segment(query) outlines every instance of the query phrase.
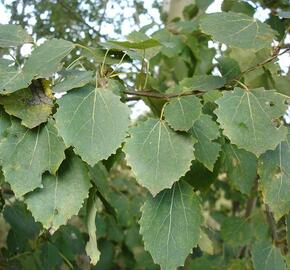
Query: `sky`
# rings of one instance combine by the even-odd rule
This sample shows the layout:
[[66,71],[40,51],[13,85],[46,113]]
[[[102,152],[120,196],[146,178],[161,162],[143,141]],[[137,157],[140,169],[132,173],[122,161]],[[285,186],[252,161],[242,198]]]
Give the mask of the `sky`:
[[[132,108],[132,113],[131,115],[132,119],[136,119],[142,114],[150,110],[143,101],[138,101]],[[288,53],[279,57],[279,63],[285,74],[288,70],[290,61],[290,57]],[[159,14],[157,10],[152,8],[152,0],[147,0],[143,3],[150,13],[150,15],[158,21],[160,21]],[[0,23],[5,24],[9,23],[10,15],[5,8],[1,2],[0,5]],[[224,0],[216,0],[207,8],[207,13],[217,12],[221,11],[221,5]],[[262,21],[266,20],[270,11],[265,10],[262,8],[258,8],[255,17]],[[134,30],[138,29],[132,29],[132,26],[128,20],[122,26],[122,34],[124,37]],[[111,38],[114,38],[112,25],[108,24],[104,24],[101,30],[107,33],[112,33]],[[21,52],[25,56],[29,55],[31,51],[31,45],[27,44],[21,48]],[[134,10],[128,8],[123,11],[127,18],[131,18],[133,16]],[[107,14],[113,18],[116,13],[117,6],[113,6],[113,7],[109,9]],[[146,16],[142,16],[140,20],[142,24],[141,27],[150,23],[151,21]],[[290,122],[290,109],[288,109],[289,115],[286,120]],[[285,40],[290,43],[290,36]],[[13,0],[5,0],[8,2]],[[111,5],[108,6],[111,7]]]

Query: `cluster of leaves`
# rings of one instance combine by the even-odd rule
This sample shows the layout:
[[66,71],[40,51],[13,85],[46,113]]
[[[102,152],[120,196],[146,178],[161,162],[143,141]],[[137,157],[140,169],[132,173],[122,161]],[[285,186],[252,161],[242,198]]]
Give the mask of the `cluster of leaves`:
[[[206,4],[197,0],[197,6],[185,8],[185,21],[178,20],[149,37],[143,32],[133,32],[126,41],[109,41],[99,44],[102,49],[87,47],[61,39],[51,39],[36,47],[22,65],[4,58],[0,60],[0,146],[2,223],[10,227],[5,243],[1,247],[1,262],[5,269],[115,269],[175,269],[183,265],[185,269],[283,269],[290,268],[290,257],[288,252],[290,211],[290,129],[283,119],[289,98],[289,79],[282,75],[276,60],[279,55],[290,51],[283,39],[290,24],[286,11],[277,18],[284,24],[283,33],[253,18],[254,10],[248,3],[224,1],[222,13],[205,14]],[[18,25],[0,25],[0,46],[8,51],[34,40]],[[151,113],[131,123],[128,100],[141,98],[151,108]],[[129,89],[127,80],[119,77],[120,65],[123,61],[133,65],[141,63],[139,73],[128,75],[128,80],[135,80],[135,89]],[[91,64],[81,65],[79,57],[64,68],[62,62],[75,50]],[[228,45],[225,51],[207,47],[210,40]],[[215,68],[222,76],[212,75]],[[272,47],[274,39],[278,45]]]

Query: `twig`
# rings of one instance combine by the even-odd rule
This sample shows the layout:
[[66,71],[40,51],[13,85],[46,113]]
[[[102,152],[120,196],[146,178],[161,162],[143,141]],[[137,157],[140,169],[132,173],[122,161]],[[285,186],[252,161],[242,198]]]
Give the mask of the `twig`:
[[199,90],[195,90],[179,93],[166,94],[149,91],[129,91],[127,90],[123,92],[124,94],[133,95],[137,96],[154,98],[159,99],[163,99],[167,100],[173,98],[184,96],[186,96],[193,95],[198,93],[202,93],[204,91]]

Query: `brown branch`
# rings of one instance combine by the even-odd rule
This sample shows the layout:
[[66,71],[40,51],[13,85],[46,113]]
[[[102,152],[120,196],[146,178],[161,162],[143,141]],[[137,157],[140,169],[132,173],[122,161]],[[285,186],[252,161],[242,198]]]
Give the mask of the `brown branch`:
[[205,92],[200,90],[195,90],[179,93],[166,94],[149,91],[129,91],[127,90],[123,92],[124,94],[137,96],[153,98],[160,99],[164,99],[168,100],[169,99],[178,97],[183,96],[196,95],[194,94]]

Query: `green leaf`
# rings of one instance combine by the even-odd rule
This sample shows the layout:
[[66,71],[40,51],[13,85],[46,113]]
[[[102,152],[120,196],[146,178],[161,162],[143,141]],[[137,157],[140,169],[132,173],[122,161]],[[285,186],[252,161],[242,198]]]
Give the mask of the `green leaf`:
[[183,97],[178,97],[171,100],[166,106],[164,112],[165,119],[168,123],[174,130],[187,131],[191,128],[196,120],[200,117],[202,108],[199,98],[192,96],[181,96]]
[[17,121],[13,121],[12,126],[7,131],[7,136],[2,139],[0,145],[0,159],[5,179],[11,186],[14,192],[17,197],[21,196],[33,190],[41,185],[41,179],[42,173],[48,170],[53,174],[55,174],[64,157],[65,146],[61,138],[57,135],[57,131],[52,120],[51,120],[45,125],[39,126],[37,129],[30,130],[20,125]]
[[7,47],[14,47],[19,46],[26,43],[32,43],[33,41],[32,37],[19,25],[6,25],[0,24],[0,47],[4,48]]
[[88,85],[84,87],[70,92],[58,101],[59,107],[55,117],[57,127],[67,146],[74,146],[75,152],[81,156],[84,161],[91,165],[95,164],[102,159],[106,159],[118,149],[125,138],[127,129],[129,124],[129,116],[130,112],[127,106],[121,102],[118,97],[113,94],[109,89],[101,88],[95,88],[92,86]]
[[287,140],[280,143],[274,151],[268,151],[260,157],[258,174],[260,175],[260,187],[262,191],[265,203],[269,205],[274,214],[274,215],[277,220],[285,214],[289,212],[290,208],[290,199],[289,195],[290,183],[290,128],[288,128],[288,133]]
[[255,154],[257,157],[268,150],[274,150],[279,143],[286,138],[287,129],[281,125],[278,129],[273,121],[283,116],[286,111],[286,106],[284,102],[284,98],[273,90],[265,90],[261,88],[248,91],[238,88],[236,88],[232,91],[224,91],[223,96],[216,101],[219,107],[215,111],[224,134],[231,140],[232,144],[236,144],[237,146]]
[[202,216],[198,197],[187,183],[183,182],[176,182],[171,189],[167,189],[158,194],[155,198],[151,197],[147,200],[142,208],[142,217],[140,221],[140,232],[143,237],[145,249],[149,251],[153,258],[154,262],[159,264],[163,270],[172,270],[183,265],[186,257],[190,252],[193,247],[197,245],[200,234],[200,227],[202,223]]
[[235,188],[245,194],[250,195],[250,193],[257,175],[257,159],[255,155],[242,149],[239,149],[234,145],[227,143],[223,145],[222,158],[223,156],[223,167],[226,173],[229,180],[231,181]]
[[207,91],[216,89],[221,87],[225,84],[226,80],[221,77],[210,75],[196,75],[190,78],[186,78],[179,82],[180,83],[176,86],[171,87],[165,92],[172,93],[187,92],[196,90],[203,91]]
[[221,236],[224,241],[229,245],[233,247],[240,247],[245,245],[249,243],[252,239],[253,238],[252,229],[250,225],[247,221],[242,218],[238,217],[227,217],[223,222],[221,226]]
[[267,241],[258,241],[253,245],[252,252],[252,259],[254,267],[255,270],[272,270],[276,269],[283,270],[287,270],[287,268],[284,260],[279,248],[276,247]]
[[55,93],[59,93],[66,92],[73,89],[82,87],[91,81],[93,77],[94,73],[90,71],[68,70],[66,71],[61,73],[61,75],[65,78],[60,82],[58,83],[53,86],[52,91]]
[[250,48],[258,50],[265,47],[270,46],[275,36],[275,32],[271,28],[269,25],[262,23],[256,19],[248,16],[244,14],[231,12],[219,12],[217,13],[208,14],[201,19],[200,25],[203,32],[212,36],[216,40],[218,41],[234,47],[245,48]]
[[227,81],[230,81],[234,79],[238,78],[241,73],[240,67],[238,63],[235,59],[226,56],[222,56],[224,57],[218,58],[218,67],[223,77],[226,78]]
[[30,83],[33,78],[34,74],[28,73],[24,73],[23,70],[15,68],[16,67],[10,66],[0,65],[0,94],[9,94],[14,92],[20,89],[27,88],[30,84]]
[[137,49],[146,49],[162,45],[156,40],[151,38],[147,38],[149,39],[141,41],[140,42],[122,41],[107,41],[108,44],[111,44],[121,46],[126,48]]
[[61,65],[61,60],[73,50],[75,46],[72,42],[67,41],[60,39],[51,39],[53,40],[48,40],[34,50],[31,55],[27,60],[23,68],[23,72],[26,74],[32,74],[36,77],[40,78],[44,78],[49,76],[60,69]]
[[166,188],[170,188],[175,181],[176,181],[190,169],[191,162],[194,158],[193,149],[193,143],[190,137],[175,133],[164,121],[155,119],[148,119],[147,121],[140,123],[137,127],[133,127],[130,131],[130,136],[125,145],[124,150],[128,164],[132,167],[132,169],[136,176],[136,180],[142,185],[149,189],[149,190],[154,196],[160,191]]
[[10,95],[0,97],[0,104],[4,105],[5,111],[11,115],[15,116],[21,119],[21,124],[31,129],[39,125],[44,122],[46,122],[48,118],[52,111],[53,105],[52,100],[43,94],[42,98],[41,96],[34,93],[29,89],[23,89],[17,92]]
[[2,135],[3,135],[7,128],[11,126],[11,119],[10,115],[7,114],[1,106],[0,109],[0,139]]
[[36,190],[26,195],[25,200],[28,207],[35,219],[43,224],[44,228],[49,229],[53,232],[66,223],[68,219],[77,214],[81,207],[85,198],[87,198],[90,186],[90,182],[87,170],[85,165],[80,158],[74,155],[70,155],[63,163],[56,176],[45,174],[43,177],[43,187]]
[[14,234],[16,235],[18,239],[16,240],[26,242],[30,240],[36,239],[41,230],[41,226],[40,224],[35,222],[31,214],[27,209],[25,204],[24,203],[19,201],[15,201],[13,204],[9,205],[9,204],[5,205],[5,207],[3,211],[3,215],[6,221],[7,222],[8,222],[12,229]]
[[212,141],[218,138],[220,134],[218,125],[212,119],[209,115],[202,114],[200,118],[195,122],[193,128],[189,131],[192,135],[198,142],[194,145],[195,151],[195,156],[197,160],[204,164],[205,167],[212,171],[215,163],[218,157],[221,148],[220,144]]
[[90,259],[91,264],[96,265],[100,258],[100,252],[97,245],[96,227],[96,223],[95,221],[99,202],[95,196],[95,194],[93,194],[94,190],[93,191],[90,195],[87,206],[87,227],[89,236],[89,240],[86,245],[86,252]]

